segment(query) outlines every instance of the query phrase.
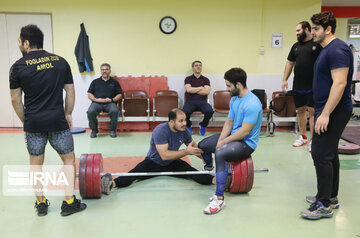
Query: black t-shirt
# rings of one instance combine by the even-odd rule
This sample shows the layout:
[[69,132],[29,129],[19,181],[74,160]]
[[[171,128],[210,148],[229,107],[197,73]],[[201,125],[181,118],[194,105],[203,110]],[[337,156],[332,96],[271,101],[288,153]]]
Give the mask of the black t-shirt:
[[24,131],[31,132],[54,132],[69,129],[65,116],[63,101],[63,92],[64,84],[73,84],[73,80],[71,70],[69,65],[64,58],[48,52],[44,50],[39,50],[30,52],[12,65],[9,75],[10,81],[10,89],[14,89],[21,88],[24,93],[24,110],[25,116],[24,127]]
[[92,94],[97,98],[114,98],[117,94],[122,94],[122,90],[120,85],[117,80],[116,80],[111,77],[110,78],[110,79],[106,81],[104,80],[100,77],[92,81],[88,90],[88,92]]
[[313,72],[314,64],[322,48],[320,45],[310,40],[310,41],[298,43],[298,42],[293,45],[287,59],[290,61],[295,62],[294,73],[294,77],[293,90],[307,90],[312,89],[313,76]]

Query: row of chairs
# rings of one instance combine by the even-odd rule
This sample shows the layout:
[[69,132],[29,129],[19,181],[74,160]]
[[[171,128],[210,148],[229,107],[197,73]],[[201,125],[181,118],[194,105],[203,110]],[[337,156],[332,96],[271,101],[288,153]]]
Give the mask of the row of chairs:
[[[150,100],[147,93],[141,90],[130,90],[123,93],[124,99],[119,103],[119,107],[121,114],[121,121],[124,122],[145,121],[146,122],[167,121],[168,113],[171,109],[179,107],[180,100],[177,92],[172,90],[161,90],[156,92],[153,98],[152,107],[152,114],[150,110]],[[225,121],[229,110],[229,104],[231,97],[230,92],[223,90],[218,90],[213,93],[213,103],[214,113],[212,121]],[[263,120],[267,122],[267,127],[268,125],[277,121],[281,122],[285,121],[290,122],[296,122],[296,115],[293,117],[283,118],[274,116],[272,115],[276,112],[268,107],[266,92],[264,96],[263,100],[266,104],[263,108],[263,112],[265,116]],[[108,121],[109,119],[105,112],[99,115],[99,121]],[[201,111],[195,111],[192,116],[193,120],[202,115]],[[273,92],[272,99],[278,96],[279,92]],[[271,128],[267,128],[268,134]]]

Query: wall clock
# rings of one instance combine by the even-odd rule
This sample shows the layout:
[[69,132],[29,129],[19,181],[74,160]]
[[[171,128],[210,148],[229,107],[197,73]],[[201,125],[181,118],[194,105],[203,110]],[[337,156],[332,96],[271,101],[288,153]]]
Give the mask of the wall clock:
[[169,16],[164,16],[160,21],[159,26],[161,31],[166,34],[170,34],[174,32],[176,30],[177,26],[177,24],[174,18]]

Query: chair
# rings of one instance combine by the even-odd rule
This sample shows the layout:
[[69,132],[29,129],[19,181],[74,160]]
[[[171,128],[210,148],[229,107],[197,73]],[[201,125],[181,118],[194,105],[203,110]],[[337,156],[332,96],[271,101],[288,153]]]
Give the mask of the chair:
[[294,100],[292,96],[286,95],[281,91],[275,91],[272,95],[272,99],[270,107],[271,111],[270,111],[268,119],[268,123],[279,122],[294,122],[294,130],[296,134],[298,132],[297,125],[297,111],[295,105]]
[[[204,115],[201,111],[197,110],[195,110],[192,114],[190,118],[191,121],[202,121],[202,120],[204,116]],[[185,90],[184,97],[184,105],[186,101],[186,92]],[[210,104],[209,98],[207,98],[207,103]]]
[[153,121],[167,121],[169,111],[174,108],[178,108],[179,106],[179,101],[178,94],[176,91],[170,90],[160,90],[155,93],[153,100]]
[[216,121],[225,121],[229,112],[229,105],[231,98],[231,93],[225,90],[218,90],[220,91],[215,91],[213,94],[214,109],[213,120]]
[[148,96],[146,92],[141,90],[129,90],[124,92],[124,98],[122,102],[122,120],[123,122],[128,121],[150,121],[150,108],[149,110],[150,105]]
[[[100,122],[110,122],[110,118],[108,113],[103,111],[101,111],[97,117],[99,123]],[[122,96],[121,99],[116,104],[119,110],[118,117],[119,117],[122,110],[121,111],[121,106]]]

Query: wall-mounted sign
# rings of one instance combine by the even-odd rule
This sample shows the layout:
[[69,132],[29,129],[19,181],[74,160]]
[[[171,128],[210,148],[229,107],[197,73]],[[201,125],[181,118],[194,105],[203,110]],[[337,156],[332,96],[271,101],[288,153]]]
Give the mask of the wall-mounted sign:
[[272,36],[272,48],[282,48],[283,34],[281,33],[273,33]]
[[349,38],[352,39],[356,39],[360,38],[360,24],[350,24],[348,25],[349,27]]

